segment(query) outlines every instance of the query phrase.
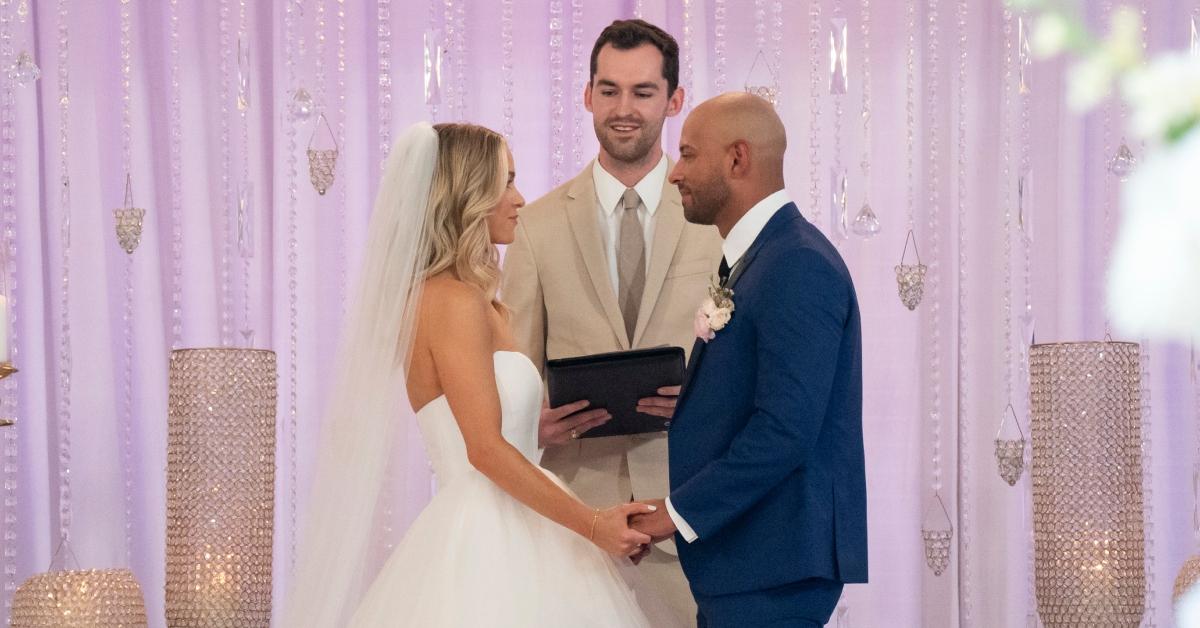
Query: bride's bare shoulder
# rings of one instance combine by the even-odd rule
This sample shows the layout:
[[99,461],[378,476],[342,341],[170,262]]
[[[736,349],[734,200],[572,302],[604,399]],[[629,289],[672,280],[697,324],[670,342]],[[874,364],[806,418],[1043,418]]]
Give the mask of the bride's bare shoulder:
[[477,321],[486,322],[489,302],[483,290],[476,286],[459,280],[448,273],[444,273],[425,280],[421,299],[422,314],[431,322],[440,325],[454,325]]

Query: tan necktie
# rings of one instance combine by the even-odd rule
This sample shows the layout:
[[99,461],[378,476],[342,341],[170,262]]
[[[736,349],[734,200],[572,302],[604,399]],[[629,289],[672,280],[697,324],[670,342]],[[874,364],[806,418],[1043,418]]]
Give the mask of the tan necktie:
[[630,344],[632,344],[645,283],[645,245],[643,228],[638,218],[638,208],[642,201],[634,188],[627,188],[622,197],[623,214],[621,219],[619,245],[617,251],[618,287],[618,299]]

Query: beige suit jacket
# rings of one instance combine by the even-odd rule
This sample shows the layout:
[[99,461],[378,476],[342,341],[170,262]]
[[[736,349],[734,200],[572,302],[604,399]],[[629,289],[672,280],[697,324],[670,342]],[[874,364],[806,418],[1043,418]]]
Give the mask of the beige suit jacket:
[[[721,240],[715,228],[686,223],[678,189],[666,181],[657,214],[643,296],[632,344],[628,340],[618,302],[611,284],[601,230],[591,164],[582,173],[521,210],[515,241],[506,249],[500,297],[511,310],[511,321],[519,346],[542,371],[546,360],[665,345],[679,346],[689,353],[694,342],[693,319],[721,260]],[[560,475],[586,503],[601,508],[628,501],[631,493],[638,499],[662,498],[669,494],[666,434],[586,439],[546,450],[541,465]],[[621,486],[627,471],[629,486]]]

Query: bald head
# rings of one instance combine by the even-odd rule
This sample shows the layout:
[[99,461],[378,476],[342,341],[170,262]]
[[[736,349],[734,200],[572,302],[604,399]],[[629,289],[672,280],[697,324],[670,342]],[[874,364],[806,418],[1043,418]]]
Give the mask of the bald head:
[[754,203],[784,187],[783,164],[787,141],[785,128],[773,106],[762,98],[743,92],[729,92],[703,102],[690,113],[682,128],[680,142],[680,159],[670,178],[679,187],[688,220],[700,224],[715,224],[724,234]]

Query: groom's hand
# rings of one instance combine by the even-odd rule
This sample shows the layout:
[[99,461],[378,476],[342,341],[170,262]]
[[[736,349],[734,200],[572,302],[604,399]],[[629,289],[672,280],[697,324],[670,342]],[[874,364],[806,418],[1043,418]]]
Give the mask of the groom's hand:
[[634,515],[630,518],[630,527],[651,537],[656,543],[669,538],[676,532],[676,527],[667,510],[664,499],[656,500],[640,500],[646,504],[655,506],[656,510],[650,513]]
[[539,421],[539,448],[545,448],[549,446],[566,444],[578,438],[589,430],[610,420],[612,416],[603,408],[582,411],[590,404],[587,400],[583,400],[550,409],[548,402],[544,402]]
[[657,391],[659,396],[650,397],[639,399],[637,407],[637,412],[644,414],[670,419],[674,414],[679,394],[681,390],[681,386],[660,387]]

